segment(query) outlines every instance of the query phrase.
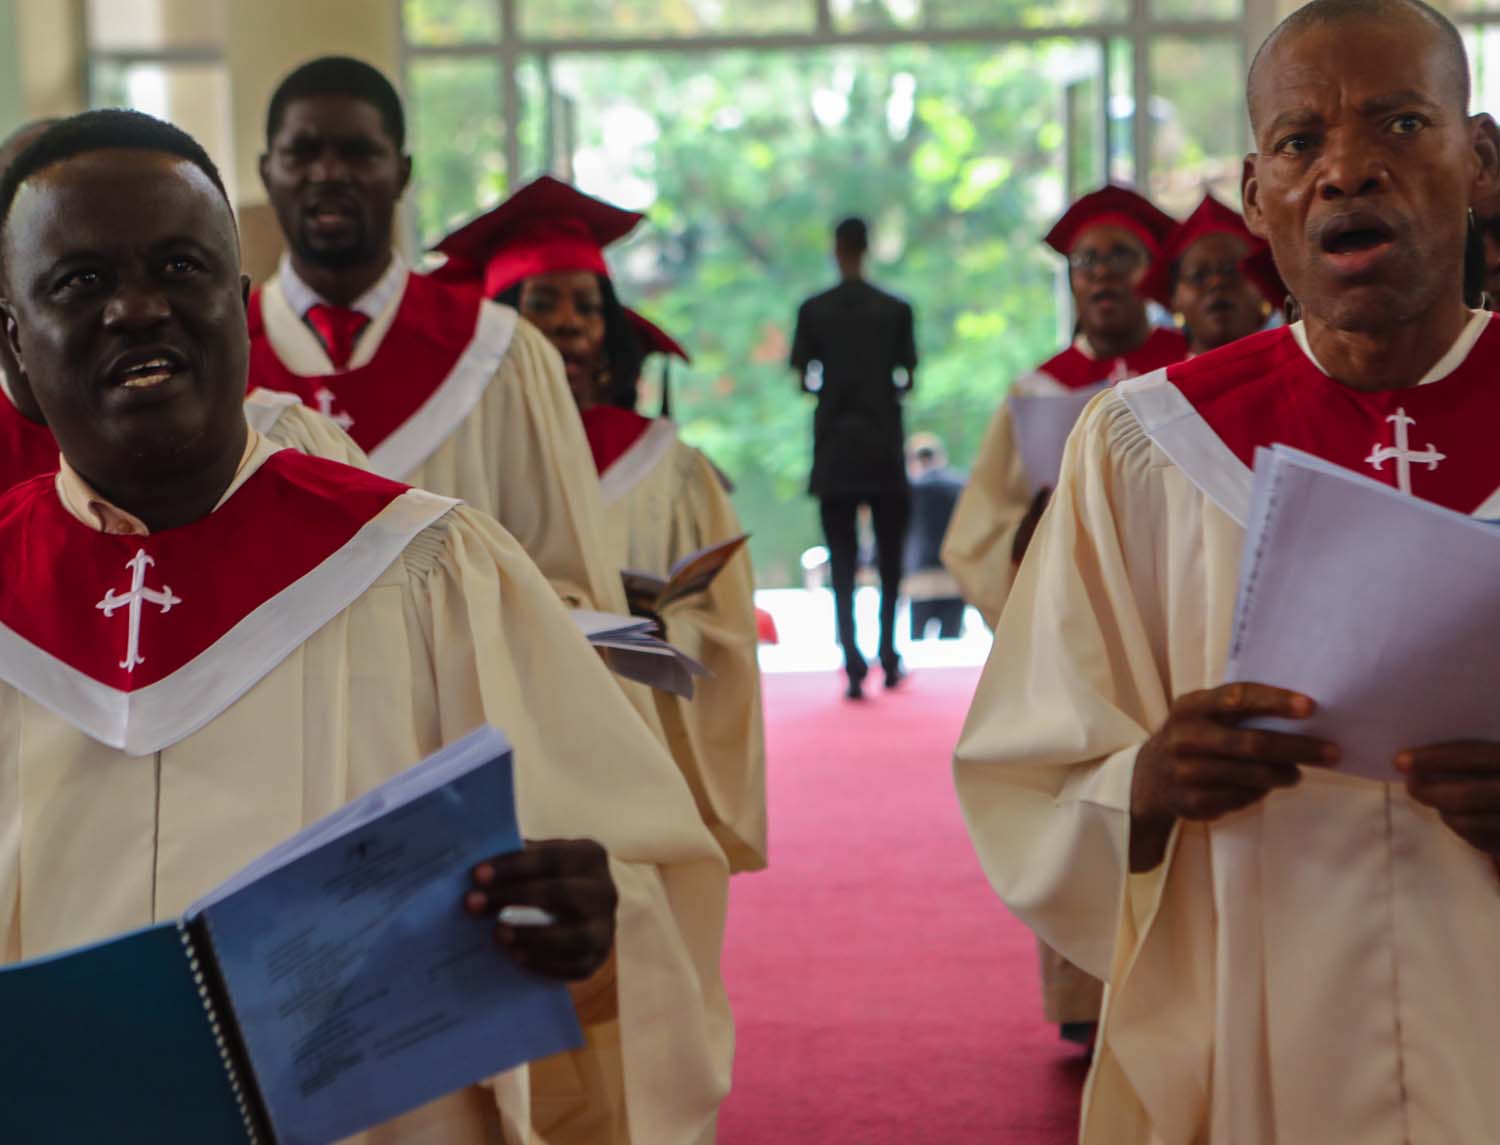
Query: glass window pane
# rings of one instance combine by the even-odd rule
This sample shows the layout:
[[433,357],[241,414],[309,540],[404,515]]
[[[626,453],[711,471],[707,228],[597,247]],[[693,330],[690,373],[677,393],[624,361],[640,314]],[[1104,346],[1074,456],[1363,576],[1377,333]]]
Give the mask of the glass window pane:
[[408,72],[408,99],[414,167],[413,183],[419,234],[425,247],[483,206],[494,203],[505,194],[504,132],[499,62],[489,58],[414,59]]
[[1150,55],[1151,99],[1149,110],[1151,145],[1150,189],[1153,199],[1166,210],[1179,215],[1192,211],[1207,190],[1231,205],[1238,205],[1242,162],[1248,147],[1248,119],[1244,101],[1242,44],[1236,39],[1161,39],[1152,42]]
[[1500,26],[1485,25],[1465,27],[1463,33],[1469,57],[1472,80],[1471,108],[1476,111],[1500,111]]
[[1151,11],[1154,18],[1162,20],[1183,20],[1198,21],[1239,19],[1243,12],[1243,0],[1151,0]]
[[556,121],[536,134],[552,141],[556,173],[622,205],[648,210],[649,223],[609,256],[622,296],[682,339],[694,356],[692,367],[673,366],[673,409],[689,441],[704,448],[737,481],[736,505],[753,537],[758,571],[765,585],[798,584],[800,552],[820,542],[814,505],[803,496],[810,450],[808,408],[797,396],[785,362],[798,299],[834,283],[830,227],[842,215],[861,212],[872,224],[874,279],[914,302],[923,363],[908,426],[940,433],[958,464],[968,464],[1009,379],[1056,351],[1065,317],[1059,305],[1060,262],[1039,241],[1065,203],[1068,156],[1075,148],[1061,112],[1067,87],[1077,87],[1080,129],[1094,135],[1075,150],[1095,154],[1104,119],[1097,44],[1052,41],[1027,45],[658,54],[558,55],[534,86],[554,97],[525,103],[527,117],[552,113]]
[[229,75],[224,65],[176,64],[120,64],[103,60],[93,65],[91,77],[91,102],[94,107],[128,107],[174,123],[196,138],[211,155],[231,192],[236,185],[233,158]]
[[865,30],[924,27],[1065,27],[1088,23],[1125,21],[1130,15],[1130,0],[829,0],[835,24],[840,30]]
[[815,0],[523,0],[519,7],[519,20],[526,36],[533,38],[568,38],[611,39],[721,33],[811,32],[816,28]]
[[1134,95],[1134,57],[1131,44],[1128,40],[1116,38],[1108,42],[1109,71],[1109,107],[1110,179],[1116,183],[1135,185],[1137,178],[1136,151],[1134,137],[1135,100]]
[[86,12],[89,44],[96,49],[124,51],[149,51],[170,48],[218,48],[226,44],[228,32],[228,0],[88,0]]
[[417,45],[445,45],[465,43],[498,41],[501,37],[500,0],[403,0],[403,15],[406,40]]

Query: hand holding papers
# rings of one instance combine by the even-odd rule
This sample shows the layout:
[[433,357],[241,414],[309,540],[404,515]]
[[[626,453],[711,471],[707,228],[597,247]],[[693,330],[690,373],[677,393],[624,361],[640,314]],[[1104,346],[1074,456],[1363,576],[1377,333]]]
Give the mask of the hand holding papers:
[[647,573],[629,570],[622,571],[622,577],[632,610],[640,609],[643,614],[660,614],[678,602],[707,591],[722,570],[747,542],[748,534],[742,534],[727,541],[705,548],[678,561],[665,579]]
[[476,918],[494,918],[499,925],[498,939],[521,964],[548,977],[570,981],[584,981],[605,965],[614,944],[617,897],[604,847],[590,840],[552,840],[528,843],[523,850],[485,860],[472,871],[472,889],[464,900],[467,911]]
[[1247,735],[1239,726],[1246,721],[1266,717],[1302,721],[1312,714],[1316,706],[1305,696],[1261,684],[1230,684],[1179,696],[1163,726],[1139,750],[1132,778],[1129,859],[1131,872],[1149,872],[1161,863],[1174,825],[1178,820],[1210,822],[1260,801],[1276,789],[1298,784],[1301,765],[1332,763],[1338,758],[1337,746],[1302,735],[1265,731]]
[[1087,404],[1105,387],[1099,386],[1075,390],[1030,394],[1011,394],[1008,399],[1018,451],[1027,480],[1034,492],[1055,487],[1059,478],[1066,442]]
[[1293,730],[1335,741],[1343,748],[1339,772],[1397,783],[1405,778],[1394,763],[1403,749],[1462,740],[1500,741],[1500,707],[1494,691],[1500,678],[1500,529],[1408,495],[1310,455],[1279,446],[1259,454],[1227,674],[1229,679],[1267,681],[1317,699],[1317,711]]
[[[568,989],[529,974],[495,946],[493,929],[458,910],[478,866],[492,865],[492,894],[546,895],[564,861],[537,843],[522,853],[513,800],[510,747],[497,731],[483,728],[317,823],[260,858],[191,908],[185,917],[101,945],[0,970],[0,1005],[8,1025],[0,1056],[0,1117],[5,1139],[47,1145],[99,1140],[125,1145],[181,1141],[320,1143],[340,1139],[519,1064],[578,1045],[581,1037]],[[529,956],[526,963],[569,977],[567,960]],[[534,871],[526,881],[502,877],[510,863]],[[591,857],[571,849],[565,861],[582,871]],[[596,913],[569,898],[568,920]]]
[[611,669],[624,677],[657,689],[688,698],[694,695],[693,678],[710,676],[709,670],[696,660],[655,636],[656,621],[648,618],[629,617],[586,610],[571,610],[570,614],[575,624],[593,646],[602,650]]

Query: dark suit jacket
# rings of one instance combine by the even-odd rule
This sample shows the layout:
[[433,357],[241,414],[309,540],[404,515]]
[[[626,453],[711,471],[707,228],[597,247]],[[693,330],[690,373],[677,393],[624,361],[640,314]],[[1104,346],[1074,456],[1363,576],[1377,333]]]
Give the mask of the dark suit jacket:
[[900,368],[912,373],[917,365],[913,310],[907,303],[863,281],[846,282],[801,304],[791,355],[791,364],[805,375],[811,363],[820,363],[822,382],[814,418],[814,455],[809,490],[818,498],[903,492],[907,486],[901,401],[896,375]]

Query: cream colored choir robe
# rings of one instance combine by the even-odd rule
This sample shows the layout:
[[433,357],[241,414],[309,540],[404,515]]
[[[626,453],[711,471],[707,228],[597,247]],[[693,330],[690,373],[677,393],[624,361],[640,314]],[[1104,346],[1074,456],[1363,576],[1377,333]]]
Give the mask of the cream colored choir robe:
[[[587,446],[558,353],[532,325],[520,319],[495,372],[477,404],[446,441],[413,470],[383,475],[462,501],[499,521],[517,539],[563,597],[571,603],[612,612],[626,612],[623,589],[604,552],[602,514]],[[275,276],[260,288],[265,333],[279,360],[295,374],[322,377],[334,369],[318,337],[292,312]],[[395,318],[403,293],[398,291],[357,342],[350,369],[369,364]]]
[[[702,817],[724,849],[732,871],[761,870],[767,863],[765,754],[753,572],[747,551],[742,550],[722,571],[705,594],[670,607],[664,617],[669,641],[710,668],[713,677],[698,680],[693,700],[658,692],[655,698],[671,751],[691,787]],[[743,529],[716,470],[703,453],[679,440],[674,423],[660,418],[602,475],[601,486],[611,547],[619,567],[665,577],[675,562],[697,551],[740,535]]]
[[[618,569],[605,552],[604,516],[591,456],[558,352],[531,324],[519,318],[493,378],[457,429],[413,471],[388,476],[441,495],[454,497],[498,520],[517,539],[565,602],[622,615],[629,611]],[[549,1145],[598,1145],[627,1141],[618,1099],[631,1064],[620,1062],[613,1025],[606,1020],[591,1024],[589,1050],[533,1068],[539,1141]],[[296,374],[322,376],[334,369],[318,337],[293,313],[274,276],[261,287],[261,312],[267,339],[281,362]],[[702,966],[702,1008],[697,1017],[707,1038],[721,1093],[728,1093],[733,1057],[733,1022],[716,957]],[[695,932],[721,918],[727,906],[727,881],[722,888],[672,900],[687,932]],[[395,319],[403,295],[399,290],[359,339],[348,367],[368,365]],[[652,691],[617,677],[616,681],[647,726],[665,743]],[[635,1145],[655,1145],[655,1138],[634,1135]]]
[[[1164,721],[1173,697],[1222,682],[1244,531],[1149,439],[1117,390],[1095,399],[1072,437],[1058,490],[1019,576],[956,755],[956,783],[974,843],[993,886],[1016,913],[1069,959],[1111,983],[1080,1138],[1087,1145],[1442,1145],[1495,1140],[1500,1120],[1500,1086],[1490,1085],[1500,1013],[1500,884],[1489,862],[1398,789],[1307,768],[1302,784],[1214,825],[1179,825],[1162,867],[1131,876],[1127,863],[1131,777],[1137,749]],[[1466,918],[1453,904],[1475,904]]]
[[258,389],[250,393],[245,403],[246,418],[251,427],[273,444],[292,449],[308,455],[337,461],[365,470],[370,468],[367,455],[340,426],[327,417],[307,407],[294,395]]
[[997,624],[1014,578],[1012,551],[1020,525],[1035,496],[1022,467],[1009,405],[1003,401],[992,419],[951,518],[941,548],[941,560],[957,582],[965,601],[977,609],[992,630]]
[[[701,1017],[703,981],[715,981],[723,913],[678,910],[681,901],[712,902],[725,878],[725,863],[667,755],[638,721],[521,546],[486,517],[458,506],[419,533],[378,580],[208,725],[151,756],[133,757],[103,745],[6,684],[0,684],[0,953],[6,961],[36,957],[170,917],[274,844],[485,721],[502,728],[515,745],[519,822],[526,838],[592,837],[607,847],[620,898],[615,959],[620,988],[618,1033],[626,1063],[623,1082],[634,1142],[707,1142],[725,1086]],[[531,1140],[524,1071],[514,1071],[493,1088],[457,1094],[358,1139],[366,1145],[460,1145]],[[243,476],[275,450],[263,442]]]
[[[1009,404],[1003,401],[991,422],[966,485],[956,506],[941,548],[941,560],[957,581],[964,600],[978,609],[991,630],[997,626],[1017,569],[1011,555],[1019,528],[1035,496],[1023,469]],[[1044,1014],[1049,1023],[1088,1023],[1098,1019],[1104,991],[1098,977],[1085,971],[1039,939],[1038,952]],[[1012,389],[1020,394],[1055,392],[1059,383],[1037,372],[1018,379]]]

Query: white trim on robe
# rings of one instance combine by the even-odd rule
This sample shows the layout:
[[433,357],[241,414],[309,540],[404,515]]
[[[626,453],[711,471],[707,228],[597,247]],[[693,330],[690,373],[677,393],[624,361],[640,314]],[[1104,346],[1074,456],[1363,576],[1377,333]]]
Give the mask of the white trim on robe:
[[248,396],[245,402],[246,420],[250,427],[262,436],[268,436],[290,408],[302,404],[296,394],[256,388]]
[[1199,490],[1244,528],[1248,519],[1253,481],[1253,471],[1229,448],[1179,389],[1168,378],[1166,369],[1162,369],[1121,383],[1114,388],[1146,433]]
[[152,685],[130,693],[98,682],[0,624],[0,678],[95,740],[133,756],[147,756],[168,748],[199,730],[242,697],[306,641],[368,590],[397,559],[416,535],[452,510],[459,502],[412,488],[395,499],[315,569],[255,609],[189,663]]
[[600,478],[601,492],[604,504],[608,506],[618,501],[648,475],[676,443],[678,436],[677,426],[667,418],[654,419],[642,436],[613,463]]
[[449,374],[407,421],[369,452],[370,467],[376,474],[400,481],[420,467],[449,438],[476,407],[511,346],[520,316],[515,310],[486,301],[479,308],[473,338]]

